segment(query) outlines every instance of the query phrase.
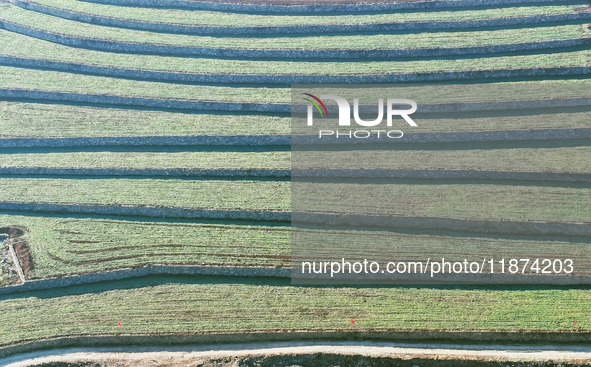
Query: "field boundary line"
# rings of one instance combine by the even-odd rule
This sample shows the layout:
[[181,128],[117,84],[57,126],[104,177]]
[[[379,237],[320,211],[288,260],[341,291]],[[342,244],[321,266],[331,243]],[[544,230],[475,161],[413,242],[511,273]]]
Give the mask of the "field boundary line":
[[4,56],[0,55],[0,65],[23,67],[113,77],[140,80],[170,82],[189,82],[196,83],[237,85],[241,84],[278,85],[325,83],[392,83],[409,82],[407,83],[434,81],[475,80],[518,78],[523,79],[541,77],[567,77],[586,76],[591,74],[591,67],[587,66],[517,69],[509,69],[462,71],[386,74],[343,75],[285,74],[250,74],[198,73],[181,73],[170,71],[128,68],[109,66],[101,66],[82,63],[75,63],[50,60]]
[[[448,170],[436,169],[387,169],[342,170],[325,169],[321,170],[297,170],[294,175],[299,181],[318,178],[353,179],[398,179],[423,180],[427,181],[436,180],[467,180],[531,182],[535,184],[556,183],[591,183],[591,173],[559,172],[508,171],[453,169]],[[292,171],[288,169],[175,169],[109,168],[64,168],[42,167],[0,167],[0,175],[30,177],[38,177],[73,178],[78,176],[104,178],[167,178],[222,179],[230,178],[237,179],[291,179]]]
[[211,209],[130,205],[84,204],[59,204],[40,202],[0,202],[0,211],[54,214],[112,216],[171,219],[245,221],[279,223],[291,223],[295,225],[325,225],[333,228],[337,226],[346,228],[357,227],[396,230],[404,229],[448,231],[461,233],[542,236],[591,237],[591,222],[566,222],[535,220],[528,221],[493,219],[464,219],[447,217],[410,216],[348,213],[339,214],[316,212],[309,213],[272,210]]
[[[264,147],[271,148],[282,148],[288,152],[293,138],[289,135],[197,135],[195,136],[150,136],[128,137],[86,137],[48,138],[0,138],[0,149],[13,148],[70,148],[103,147],[107,150],[111,147],[148,147],[157,148],[167,146],[190,147],[199,146],[227,148],[247,147],[251,146],[257,149]],[[400,146],[403,150],[418,144],[437,142],[444,143],[499,142],[566,141],[575,141],[591,139],[591,128],[567,128],[563,129],[538,129],[445,132],[411,132],[405,133],[404,138],[392,143],[392,147]],[[326,144],[338,145],[340,141],[327,139]],[[349,142],[340,142],[346,146]]]
[[180,265],[148,265],[139,267],[76,275],[69,275],[57,278],[34,279],[22,284],[3,287],[0,287],[0,295],[8,295],[26,292],[68,287],[83,285],[151,276],[166,275],[210,276],[229,277],[283,278],[289,278],[291,275],[291,270],[287,268],[218,266]]
[[[78,93],[29,89],[7,88],[0,88],[0,99],[6,98],[13,99],[26,99],[46,101],[54,101],[74,103],[85,103],[105,105],[184,110],[205,111],[234,113],[238,112],[276,114],[289,115],[292,111],[292,105],[287,103],[236,101],[211,101],[174,98],[164,98],[152,97]],[[548,99],[534,100],[514,100],[474,102],[421,104],[421,113],[470,113],[515,111],[535,109],[580,108],[591,108],[591,97]]]
[[520,55],[527,54],[546,53],[550,50],[581,50],[588,49],[591,45],[591,37],[489,45],[485,46],[452,47],[440,48],[394,49],[377,50],[373,49],[344,49],[340,50],[320,49],[254,49],[232,48],[199,47],[128,42],[91,38],[62,34],[28,26],[0,19],[0,28],[9,31],[67,46],[111,52],[117,52],[177,56],[185,56],[206,57],[227,59],[278,60],[329,60],[333,62],[337,60],[382,60],[423,59],[444,59],[468,56],[479,56],[498,57],[510,54]]
[[191,208],[130,205],[113,205],[67,204],[58,204],[38,202],[0,202],[0,210],[5,210],[19,212],[53,213],[74,214],[110,215],[119,216],[133,216],[151,218],[189,219],[204,220],[226,220],[249,221],[280,222],[289,222],[291,214],[287,211],[271,210],[216,209]]
[[45,5],[34,1],[18,0],[6,0],[9,2],[24,9],[69,20],[98,25],[137,30],[179,34],[200,35],[238,35],[281,35],[290,36],[294,34],[354,34],[372,32],[421,31],[443,31],[464,29],[485,30],[489,28],[526,28],[546,26],[550,24],[570,24],[584,22],[591,19],[591,12],[576,12],[564,14],[557,14],[522,16],[515,17],[449,21],[422,21],[353,24],[319,24],[284,26],[237,26],[195,25],[138,20],[105,16]]
[[392,3],[381,1],[363,4],[339,4],[338,2],[318,5],[295,5],[259,4],[244,4],[237,1],[233,2],[227,1],[222,2],[185,0],[168,0],[164,2],[153,0],[83,0],[86,2],[100,4],[175,9],[221,11],[238,13],[294,15],[307,14],[325,15],[342,14],[351,14],[400,11],[405,10],[437,11],[446,9],[480,7],[487,8],[505,6],[560,4],[579,4],[580,2],[565,0],[550,1],[546,0],[480,0],[424,1],[400,3]]

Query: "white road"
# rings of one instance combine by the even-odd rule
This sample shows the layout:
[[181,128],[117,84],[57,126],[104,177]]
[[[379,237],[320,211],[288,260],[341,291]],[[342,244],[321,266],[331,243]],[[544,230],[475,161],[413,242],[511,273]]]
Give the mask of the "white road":
[[332,342],[328,341],[316,342],[306,341],[304,342],[290,342],[184,346],[180,347],[122,347],[76,348],[41,351],[8,357],[0,360],[0,366],[23,367],[52,362],[77,362],[81,361],[104,362],[112,362],[116,361],[136,366],[164,365],[169,366],[192,366],[211,358],[220,358],[271,355],[284,355],[326,353],[348,355],[361,355],[369,357],[389,357],[407,359],[419,358],[424,359],[455,359],[516,362],[523,361],[537,362],[546,361],[576,363],[591,363],[591,346],[531,345],[465,345],[443,344],[415,344],[380,342]]

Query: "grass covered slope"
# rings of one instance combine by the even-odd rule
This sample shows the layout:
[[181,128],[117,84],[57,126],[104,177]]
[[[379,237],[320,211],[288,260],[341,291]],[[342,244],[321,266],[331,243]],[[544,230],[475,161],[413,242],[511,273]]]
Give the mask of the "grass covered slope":
[[[37,297],[5,299],[2,304],[6,317],[18,319],[21,323],[4,323],[0,333],[3,345],[29,340],[71,335],[180,333],[295,330],[353,330],[357,329],[394,330],[548,330],[572,332],[574,320],[582,320],[588,315],[591,293],[580,289],[505,290],[501,289],[460,289],[437,287],[352,288],[292,287],[287,281],[245,280],[239,283],[228,283],[226,279],[182,279],[177,283],[150,285],[135,289],[124,289],[135,285],[128,283],[119,284],[119,289],[79,295],[69,295],[61,293],[37,292]],[[589,324],[579,321],[580,330],[589,330]],[[357,322],[351,325],[351,317]],[[135,281],[136,286],[143,284]]]
[[[290,170],[291,164],[287,139],[280,145],[221,145],[237,135],[248,138],[287,137],[290,133],[288,110],[269,113],[220,111],[220,107],[179,109],[92,103],[27,97],[11,98],[1,93],[0,104],[0,201],[17,204],[0,212],[0,226],[21,226],[32,261],[27,282],[155,265],[281,271],[290,266],[290,183],[287,177],[206,177],[116,176],[122,170]],[[589,25],[578,22],[550,23],[458,30],[278,36],[221,37],[144,31],[68,20],[0,2],[0,20],[21,24],[42,31],[35,37],[0,29],[0,89],[88,95],[152,98],[167,102],[177,100],[252,103],[273,107],[290,104],[290,84],[302,75],[313,81],[322,76],[356,77],[372,74],[423,78],[423,73],[448,80],[469,79],[471,83],[513,82],[532,87],[549,86],[539,70],[562,87],[555,94],[566,98],[586,96],[590,80],[585,73],[591,62]],[[573,321],[579,321],[579,330],[591,330],[585,322],[591,293],[586,287],[433,286],[297,287],[284,278],[185,276],[150,276],[141,278],[0,295],[0,305],[7,321],[0,326],[0,346],[70,335],[182,333],[215,333],[244,331],[345,330],[438,330],[573,331]],[[452,217],[460,220],[493,219],[511,224],[516,221],[591,222],[588,178],[578,182],[504,179],[393,180],[374,189],[396,193],[396,207],[382,203],[343,202],[343,210],[432,217]],[[105,17],[175,24],[239,27],[369,24],[404,22],[493,20],[534,16],[578,14],[588,2],[572,2],[567,5],[506,6],[372,14],[264,15],[117,6],[70,0],[38,0],[43,5]],[[395,170],[498,171],[589,175],[589,138],[553,140],[397,146],[387,168]],[[328,58],[320,61],[262,58],[256,61],[230,56],[195,57],[100,51],[90,44],[80,49],[38,38],[48,32],[110,41],[190,47],[305,51],[322,49],[355,50],[450,48],[582,39],[580,46],[530,52],[520,49],[510,54],[490,53],[478,56],[407,59]],[[580,267],[589,268],[588,238],[544,237],[530,235],[460,232],[399,228],[387,232],[375,231],[363,238],[368,243],[378,236],[388,237],[401,259],[411,260],[436,248],[444,255],[502,254],[520,258],[524,253],[555,258],[572,257]],[[506,131],[522,133],[527,130],[589,128],[586,109],[574,111],[559,110],[537,115],[513,113],[503,116],[467,116],[460,125],[449,119],[426,119],[414,133],[437,133]],[[61,212],[55,208],[32,212],[17,207],[23,203],[65,203],[69,205],[211,209],[280,212],[284,221],[224,217],[213,219],[136,215]],[[192,73],[213,76],[208,82],[150,79],[154,74],[133,77],[84,71],[86,66],[168,72],[175,77]],[[127,138],[201,137],[214,136],[213,145],[119,145]],[[4,285],[19,283],[3,266],[0,281]],[[30,60],[60,62],[58,66],[27,65]],[[104,169],[103,176],[84,176],[84,170]],[[440,102],[446,94],[429,95],[429,102]],[[353,231],[344,229],[339,234],[345,243]],[[115,142],[89,146],[107,136]],[[498,100],[499,96],[482,94],[480,100]],[[326,152],[326,159],[335,159],[339,152]],[[77,175],[55,169],[79,169]],[[248,83],[239,76],[252,73]],[[336,249],[326,248],[328,254],[338,253]],[[466,99],[473,97],[466,86]]]
[[282,37],[245,37],[237,38],[227,37],[221,38],[157,33],[90,25],[38,13],[34,13],[15,6],[10,6],[3,9],[0,19],[6,21],[47,31],[79,37],[138,43],[200,47],[263,49],[368,49],[387,49],[440,48],[492,45],[553,40],[575,39],[582,37],[582,25],[553,26],[537,28],[535,32],[524,33],[519,30],[496,30],[472,32],[450,32],[407,34],[352,35],[297,37],[290,38]]
[[60,9],[107,17],[175,24],[198,25],[249,26],[329,24],[372,23],[386,22],[447,21],[487,19],[539,15],[564,14],[571,13],[576,9],[587,4],[584,0],[577,4],[549,6],[529,6],[494,9],[460,10],[441,12],[403,12],[394,14],[344,15],[301,16],[295,15],[264,15],[228,13],[209,11],[187,11],[171,9],[123,7],[111,5],[96,4],[71,0],[37,0],[36,3]]

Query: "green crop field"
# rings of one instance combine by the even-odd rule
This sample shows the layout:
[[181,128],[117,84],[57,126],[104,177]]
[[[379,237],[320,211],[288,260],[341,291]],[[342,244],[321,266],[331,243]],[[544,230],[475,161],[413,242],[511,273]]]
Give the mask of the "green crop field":
[[50,153],[4,154],[0,163],[0,167],[26,167],[71,168],[140,169],[276,169],[290,169],[290,152],[165,152],[95,152],[91,153],[80,152],[78,153]]
[[289,252],[290,230],[288,226],[243,225],[200,223],[165,221],[160,222],[98,219],[37,216],[1,215],[3,223],[11,224],[18,223],[27,227],[28,231],[25,236],[35,256],[35,266],[33,278],[44,278],[102,271],[109,269],[135,267],[147,264],[166,264],[179,265],[186,264],[240,266],[289,266]]
[[441,12],[431,12],[388,14],[321,16],[301,16],[287,15],[279,16],[267,15],[239,14],[203,11],[187,11],[168,9],[121,7],[88,3],[70,0],[38,0],[37,3],[57,8],[103,16],[146,21],[194,25],[259,26],[280,25],[336,24],[423,21],[438,21],[488,19],[510,17],[572,13],[575,9],[587,4],[585,1],[572,5],[515,7],[495,9],[467,10],[461,10]]
[[[0,254],[0,307],[4,321],[0,327],[0,366],[7,347],[65,336],[253,333],[307,331],[364,331],[360,339],[374,331],[466,331],[557,332],[584,337],[590,331],[591,291],[588,285],[368,285],[361,286],[293,285],[288,277],[294,233],[329,259],[343,250],[365,250],[384,240],[395,261],[424,261],[425,254],[452,258],[533,257],[573,260],[581,275],[590,277],[589,236],[558,231],[546,236],[518,230],[524,225],[586,228],[591,225],[589,106],[548,108],[536,113],[520,110],[465,113],[458,117],[417,112],[418,127],[410,128],[400,119],[393,128],[402,128],[415,142],[387,148],[313,151],[308,168],[331,164],[345,168],[386,169],[413,177],[364,181],[306,180],[290,182],[289,169],[307,166],[293,157],[289,147],[291,85],[299,76],[320,85],[317,77],[338,77],[353,85],[367,75],[404,80],[407,95],[424,103],[446,104],[455,87],[455,102],[481,102],[589,98],[591,60],[590,25],[580,20],[503,25],[507,18],[588,13],[588,0],[561,5],[541,2],[526,6],[476,7],[368,13],[262,15],[232,12],[104,5],[74,0],[37,0],[37,4],[104,17],[179,25],[236,27],[303,26],[305,33],[215,36],[146,31],[81,22],[48,15],[0,0],[0,233],[8,233],[20,263],[11,265],[6,241]],[[291,187],[299,184],[319,213],[339,215],[325,210],[327,203],[342,212],[458,221],[457,228],[444,230],[437,226],[360,229],[354,226],[332,229],[337,242],[325,244],[315,228],[292,226],[287,219],[292,209]],[[482,54],[378,58],[375,50],[448,49],[563,40],[587,40],[579,46]],[[305,26],[491,20],[490,27],[386,32],[307,32]],[[107,52],[91,42],[82,48],[42,39],[48,34],[150,45],[204,47],[213,53],[207,57],[174,56],[171,52]],[[321,59],[252,57],[254,51],[301,50],[365,50],[363,55]],[[171,103],[167,108],[134,102],[125,108],[112,97],[143,97]],[[242,114],[213,103],[206,109],[177,107],[185,102],[230,102],[245,109]],[[182,216],[178,208],[219,214],[219,219]],[[2,21],[33,28],[29,36],[11,31]],[[469,225],[480,219],[504,229],[482,230]],[[266,113],[252,112],[250,103],[285,110]],[[432,80],[456,80],[462,87],[425,83]],[[210,79],[201,82],[185,81],[189,72]],[[240,57],[215,50],[227,48],[246,53]],[[18,265],[26,272],[24,285],[14,271]],[[87,95],[99,96],[100,102],[80,101]],[[552,344],[547,333],[538,333],[539,339]],[[324,197],[326,189],[334,189],[339,195]],[[7,90],[23,91],[17,98]]]
[[[141,266],[147,264],[285,267],[289,266],[290,248],[290,230],[288,226],[278,225],[271,227],[264,225],[226,225],[177,221],[152,222],[145,220],[140,222],[121,219],[100,219],[33,216],[1,215],[2,220],[7,223],[19,223],[27,227],[26,239],[35,256],[35,267],[31,279],[38,279]],[[437,247],[442,255],[459,254],[467,256],[484,251],[493,254],[501,248],[507,256],[522,256],[525,249],[543,252],[548,256],[562,257],[566,252],[580,263],[586,261],[586,248],[579,243],[550,239],[543,241],[522,239],[518,237],[503,239],[476,235],[469,237],[455,235],[426,235],[376,231],[367,234],[366,239],[369,243],[380,236],[388,236],[392,244],[392,251],[401,260],[417,260],[417,252]],[[338,235],[346,240],[353,232],[341,231]],[[308,237],[314,242],[314,236],[312,231]],[[328,254],[332,249],[326,248]]]
[[187,180],[121,179],[93,180],[46,179],[30,178],[24,179],[12,178],[0,179],[0,185],[4,188],[0,196],[0,201],[31,201],[63,203],[110,204],[141,205],[198,208],[285,210],[289,210],[289,183],[280,181],[251,181]]
[[130,30],[84,24],[38,13],[33,13],[15,6],[3,9],[0,19],[48,31],[88,38],[95,38],[119,41],[200,47],[244,48],[255,49],[338,49],[338,45],[346,45],[346,49],[365,49],[369,43],[372,49],[393,48],[424,48],[457,47],[491,45],[511,43],[580,38],[585,32],[582,25],[551,26],[537,28],[535,32],[524,33],[520,30],[497,30],[470,32],[449,32],[406,34],[402,35],[394,34],[338,36],[287,37],[243,37],[239,38],[195,36],[168,34]]
[[[344,201],[335,206],[345,213],[367,213],[385,215],[398,215],[488,219],[564,221],[578,221],[591,222],[591,214],[588,210],[591,198],[590,188],[570,188],[523,185],[457,184],[400,184],[304,183],[310,201],[319,203],[317,211],[322,209],[322,195],[326,187],[332,187],[346,194],[363,191],[370,197],[363,200]],[[133,179],[57,179],[35,178],[0,178],[0,183],[4,188],[0,194],[0,201],[28,201],[33,202],[112,205],[138,205],[214,209],[273,210],[289,211],[289,183],[278,181],[177,180]],[[385,194],[396,193],[389,201],[382,201]]]
[[[373,329],[391,329],[408,330],[425,329],[448,330],[556,330],[568,332],[572,331],[572,319],[583,320],[588,316],[591,293],[580,289],[564,290],[508,290],[496,289],[480,290],[413,287],[379,288],[338,288],[292,287],[286,281],[252,281],[246,284],[226,284],[223,280],[203,278],[194,281],[198,284],[169,284],[148,286],[137,289],[104,290],[96,294],[50,296],[47,292],[40,292],[39,297],[10,299],[2,301],[6,317],[17,318],[22,324],[10,323],[3,325],[1,336],[2,344],[9,344],[24,340],[79,334],[116,334],[121,332],[118,322],[123,324],[125,330],[133,330],[138,333],[217,332],[240,330],[352,330],[350,318],[359,319],[358,327]],[[21,324],[31,325],[25,331]]]
[[58,61],[118,67],[183,72],[238,74],[252,73],[257,74],[329,74],[340,75],[366,73],[402,73],[475,70],[491,70],[507,68],[562,67],[573,66],[584,66],[590,64],[589,51],[560,52],[537,55],[528,55],[464,58],[456,60],[452,63],[447,60],[416,60],[410,59],[403,62],[383,61],[347,61],[337,62],[284,61],[220,59],[173,57],[132,54],[112,53],[69,47],[6,31],[0,30],[0,39],[3,46],[0,55],[7,56],[46,59]]
[[[0,102],[0,137],[66,137],[131,136],[170,136],[246,134],[258,135],[265,134],[288,134],[290,130],[290,119],[275,116],[255,115],[234,115],[229,118],[224,114],[179,112],[175,113],[171,112],[93,107],[49,104],[8,102]],[[38,123],[39,119],[43,119],[43,124]]]
[[[49,153],[23,153],[3,154],[0,167],[28,167],[63,168],[144,169],[156,168],[166,169],[290,169],[290,152],[108,152]],[[588,164],[588,158],[591,153],[590,147],[578,147],[481,149],[451,150],[395,150],[394,159],[386,161],[381,160],[372,168],[395,169],[501,170],[519,172],[550,172],[591,173],[591,169]],[[352,159],[350,163],[352,168],[357,168],[374,152],[354,151],[351,155],[356,154],[360,160],[358,164]],[[325,160],[337,160],[342,152],[314,152],[323,156]]]

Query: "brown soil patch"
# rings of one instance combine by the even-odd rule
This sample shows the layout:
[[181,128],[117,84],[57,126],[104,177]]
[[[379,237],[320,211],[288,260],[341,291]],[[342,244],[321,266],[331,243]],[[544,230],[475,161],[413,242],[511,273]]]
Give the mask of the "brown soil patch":
[[30,249],[26,240],[22,238],[26,231],[27,231],[26,227],[20,226],[7,226],[3,227],[0,227],[0,234],[8,234],[9,238],[12,242],[13,246],[22,269],[26,278],[34,269],[34,264]]

